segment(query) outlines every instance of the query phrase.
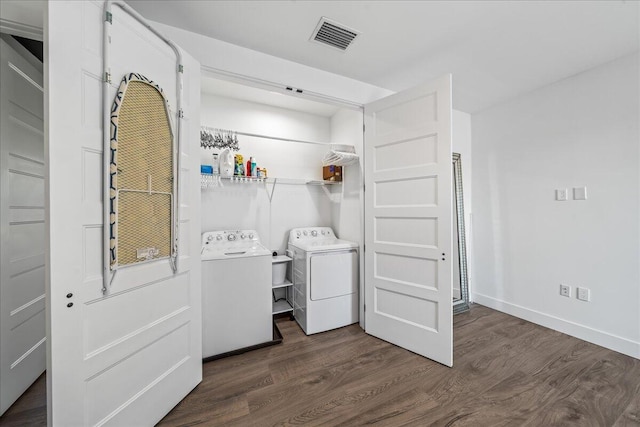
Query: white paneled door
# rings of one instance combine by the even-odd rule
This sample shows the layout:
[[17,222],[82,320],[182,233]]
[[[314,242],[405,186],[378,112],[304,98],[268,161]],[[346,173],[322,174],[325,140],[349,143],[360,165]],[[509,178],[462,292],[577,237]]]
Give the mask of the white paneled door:
[[[45,159],[48,165],[47,185],[48,281],[49,355],[47,369],[49,426],[153,426],[201,381],[202,367],[199,237],[200,233],[199,142],[200,67],[196,61],[183,52],[183,118],[177,112],[178,65],[175,53],[166,43],[117,5],[112,5],[112,14],[105,14],[103,1],[48,1],[45,21],[45,63],[48,57],[45,89],[47,140]],[[127,267],[119,270],[111,282],[107,293],[103,296],[103,120],[108,111],[103,111],[102,93],[105,71],[111,74],[107,98],[112,102],[121,79],[128,72],[140,73],[161,86],[168,99],[175,132],[179,123],[181,145],[179,179],[179,268],[174,274],[168,259]],[[103,24],[107,16],[111,20],[107,42],[109,62],[103,66]]]
[[25,59],[29,52],[7,37],[11,45],[0,38],[0,227],[1,231],[0,248],[0,415],[14,402],[45,370],[45,271],[44,262],[45,242],[44,151],[42,70]]
[[451,76],[448,75],[429,84],[393,95],[365,106],[365,328],[368,333],[448,366],[453,365],[452,300],[452,204],[451,137],[452,133],[451,92]]

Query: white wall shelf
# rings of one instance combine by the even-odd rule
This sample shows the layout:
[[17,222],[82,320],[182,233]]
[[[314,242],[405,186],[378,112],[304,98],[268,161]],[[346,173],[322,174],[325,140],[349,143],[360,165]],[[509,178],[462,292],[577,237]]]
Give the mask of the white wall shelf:
[[297,185],[329,186],[332,185],[341,184],[343,181],[314,180],[289,178],[263,178],[239,176],[226,177],[222,177],[218,175],[206,174],[201,174],[201,188],[204,190],[208,190],[220,187],[225,185],[225,183],[240,184],[271,184],[275,186],[276,184]]

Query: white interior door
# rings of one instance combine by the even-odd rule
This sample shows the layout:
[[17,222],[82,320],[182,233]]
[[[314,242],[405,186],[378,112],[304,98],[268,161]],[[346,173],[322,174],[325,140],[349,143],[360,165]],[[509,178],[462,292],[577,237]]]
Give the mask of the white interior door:
[[452,130],[451,95],[451,76],[447,75],[429,84],[393,95],[365,106],[365,326],[368,333],[448,366],[453,364],[452,301],[452,267],[451,258],[452,236],[451,140]]
[[0,416],[45,370],[45,278],[44,255],[45,249],[44,153],[42,69],[27,61],[24,55],[31,55],[16,42],[11,45],[0,38],[0,227],[1,231],[0,248]]
[[59,426],[87,426],[102,425],[135,426],[155,424],[201,381],[202,365],[199,237],[200,233],[199,142],[200,67],[196,60],[183,53],[183,118],[179,118],[176,106],[178,65],[173,49],[117,5],[113,5],[108,66],[111,74],[108,97],[112,101],[123,75],[132,72],[141,73],[162,87],[168,98],[174,125],[180,122],[181,157],[179,205],[179,269],[175,275],[167,259],[128,267],[118,270],[106,296],[102,294],[103,278],[103,117],[110,112],[102,110],[103,64],[103,25],[105,18],[102,1],[48,1],[45,23],[45,77],[46,127],[48,132],[46,150],[47,174],[48,292],[48,424]]

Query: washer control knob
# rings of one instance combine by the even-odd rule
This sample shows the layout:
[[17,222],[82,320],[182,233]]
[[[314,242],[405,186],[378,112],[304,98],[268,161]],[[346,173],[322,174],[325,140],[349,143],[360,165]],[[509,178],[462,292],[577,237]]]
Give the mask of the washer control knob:
[[321,232],[322,235],[325,235],[326,233],[325,229],[324,231],[323,229]]
[[208,241],[212,241],[213,239],[213,235],[208,235],[207,240]]
[[254,238],[254,234],[252,233],[249,234],[249,239],[253,239]]
[[311,233],[312,236],[316,237],[318,234],[317,230],[313,230]]
[[299,238],[301,234],[301,232],[299,231],[297,231],[296,234]]
[[237,238],[238,237],[234,234],[229,234],[228,236],[228,240],[231,241],[235,241]]
[[221,241],[223,239],[222,235],[217,235],[216,238],[217,241]]
[[304,236],[307,236],[308,234],[309,233],[305,230],[306,231],[303,231]]
[[243,232],[240,237],[242,238],[240,239],[245,239],[246,237],[246,236]]

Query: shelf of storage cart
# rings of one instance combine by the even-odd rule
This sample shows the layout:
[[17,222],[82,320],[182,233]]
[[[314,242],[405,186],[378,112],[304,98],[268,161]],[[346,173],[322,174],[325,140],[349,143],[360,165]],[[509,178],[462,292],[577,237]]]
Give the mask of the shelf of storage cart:
[[273,298],[272,307],[272,314],[288,313],[292,313],[293,310],[291,302],[292,296],[292,286],[293,284],[289,278],[291,277],[290,272],[292,258],[284,255],[280,255],[272,257],[272,294]]

